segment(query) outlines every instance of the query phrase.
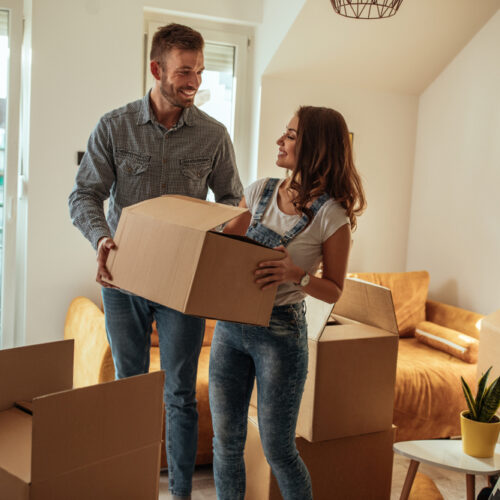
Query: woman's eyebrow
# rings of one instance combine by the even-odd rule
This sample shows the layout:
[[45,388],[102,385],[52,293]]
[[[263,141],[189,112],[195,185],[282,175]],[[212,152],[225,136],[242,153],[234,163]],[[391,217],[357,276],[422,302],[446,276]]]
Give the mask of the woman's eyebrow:
[[288,132],[289,131],[292,131],[296,133],[297,133],[297,130],[292,128],[287,127]]

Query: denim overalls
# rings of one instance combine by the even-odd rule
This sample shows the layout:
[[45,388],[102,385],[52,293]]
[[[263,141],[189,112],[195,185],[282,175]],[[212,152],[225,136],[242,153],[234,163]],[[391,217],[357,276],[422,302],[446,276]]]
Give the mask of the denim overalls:
[[[287,247],[291,240],[296,236],[304,229],[308,222],[308,217],[304,214],[294,227],[283,235],[281,235],[266,227],[260,222],[264,213],[272,198],[273,193],[280,179],[270,178],[266,184],[255,213],[252,218],[251,223],[247,231],[246,235],[256,241],[271,248],[281,245]],[[310,208],[313,218],[322,206],[329,198],[328,194],[323,194],[314,201]]]
[[[218,500],[243,500],[245,492],[245,469],[243,454],[246,437],[248,406],[255,378],[258,386],[258,412],[259,430],[265,455],[277,480],[284,500],[312,500],[312,492],[309,474],[295,446],[295,429],[307,371],[308,356],[307,341],[307,330],[303,301],[293,304],[273,307],[269,328],[221,321],[217,323],[211,348],[209,390],[211,411],[214,430],[214,476]],[[280,179],[269,179],[265,187],[246,235],[268,247],[285,246],[307,226],[308,218],[304,215],[290,231],[281,236],[260,222]],[[314,217],[329,197],[325,194],[313,202],[311,209]]]

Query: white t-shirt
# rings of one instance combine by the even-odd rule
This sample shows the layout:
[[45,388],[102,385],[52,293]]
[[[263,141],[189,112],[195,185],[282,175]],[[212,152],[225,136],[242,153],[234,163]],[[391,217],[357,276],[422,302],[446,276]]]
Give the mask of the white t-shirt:
[[[290,241],[287,250],[295,264],[308,272],[312,274],[316,271],[322,259],[322,244],[342,226],[350,223],[344,208],[334,200],[330,199],[324,203],[310,224]],[[277,194],[283,179],[276,186],[270,201],[260,221],[263,225],[281,235],[292,229],[302,217],[299,215],[290,215],[281,211],[277,202]],[[306,295],[299,286],[292,283],[286,283],[278,286],[275,302],[275,305],[282,305],[300,302]],[[256,212],[263,190],[268,178],[264,178],[253,183],[246,188],[244,193],[247,205],[252,215]]]

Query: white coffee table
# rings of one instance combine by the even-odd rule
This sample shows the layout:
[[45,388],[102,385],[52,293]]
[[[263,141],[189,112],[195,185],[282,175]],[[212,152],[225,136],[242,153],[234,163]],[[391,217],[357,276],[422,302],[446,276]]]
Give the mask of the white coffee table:
[[490,458],[475,458],[467,455],[462,451],[462,440],[437,439],[435,440],[427,440],[398,442],[393,445],[394,451],[399,454],[405,456],[411,460],[401,494],[400,499],[404,500],[408,498],[419,464],[422,462],[442,468],[466,473],[467,500],[475,500],[475,475],[494,475],[500,473],[500,444],[496,445],[494,457]]

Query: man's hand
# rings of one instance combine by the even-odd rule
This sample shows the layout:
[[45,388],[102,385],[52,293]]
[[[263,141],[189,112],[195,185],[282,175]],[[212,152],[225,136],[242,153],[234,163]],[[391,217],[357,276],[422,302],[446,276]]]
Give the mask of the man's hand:
[[97,282],[104,287],[111,288],[119,288],[102,280],[105,279],[112,280],[112,276],[106,266],[107,259],[109,255],[110,250],[117,248],[112,238],[108,237],[104,237],[99,240],[97,250],[97,259],[98,267],[96,279]]

